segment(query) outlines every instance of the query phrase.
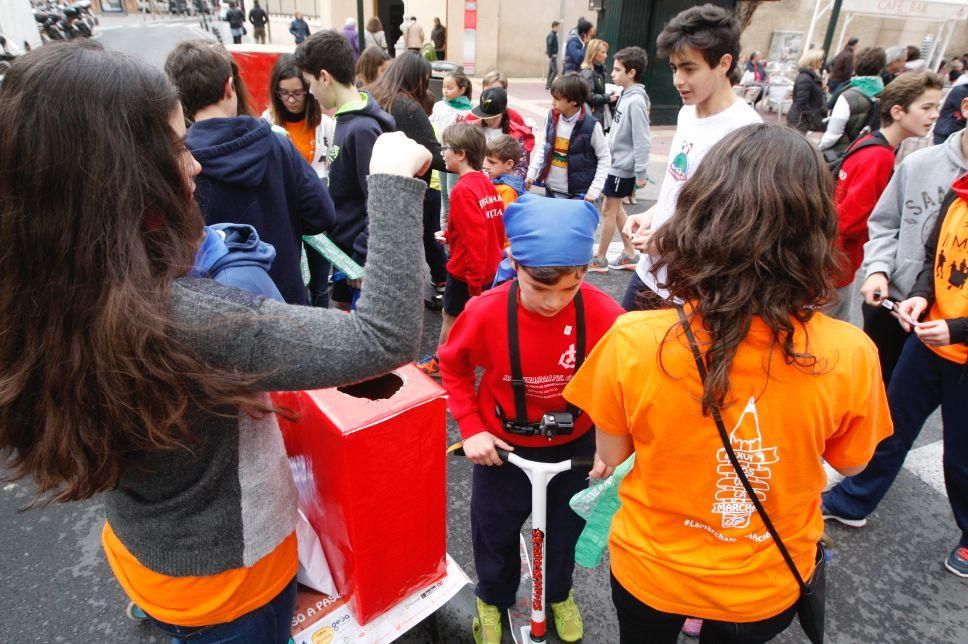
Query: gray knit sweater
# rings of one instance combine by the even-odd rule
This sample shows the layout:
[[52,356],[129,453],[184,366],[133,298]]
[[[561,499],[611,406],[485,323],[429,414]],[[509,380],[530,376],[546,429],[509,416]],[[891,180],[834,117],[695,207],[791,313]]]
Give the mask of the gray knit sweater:
[[[371,234],[364,292],[354,313],[287,305],[219,285],[209,280],[179,280],[172,290],[172,317],[177,326],[189,329],[182,337],[210,365],[264,375],[259,386],[265,391],[314,389],[361,381],[411,361],[418,350],[422,324],[421,267],[422,202],[426,184],[417,179],[382,175],[369,177],[368,211]],[[108,520],[120,541],[147,568],[169,576],[205,576],[256,563],[279,545],[296,527],[296,495],[276,416],[220,418],[196,410],[190,411],[191,424],[200,442],[189,451],[179,450],[147,453],[140,459],[148,471],[129,470],[117,489],[105,495]]]

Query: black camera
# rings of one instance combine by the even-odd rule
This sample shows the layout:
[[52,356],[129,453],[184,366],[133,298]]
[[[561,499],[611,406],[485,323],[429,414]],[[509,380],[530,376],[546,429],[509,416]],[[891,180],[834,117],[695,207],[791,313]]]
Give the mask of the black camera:
[[511,434],[527,436],[543,436],[550,439],[557,435],[566,435],[573,433],[575,416],[571,411],[555,412],[546,412],[538,423],[521,424],[512,419],[508,419],[498,405],[495,414],[501,419],[504,430]]
[[563,412],[549,412],[543,415],[538,427],[540,435],[550,438],[562,434],[566,435],[571,434],[574,428],[574,415],[570,412],[567,411]]

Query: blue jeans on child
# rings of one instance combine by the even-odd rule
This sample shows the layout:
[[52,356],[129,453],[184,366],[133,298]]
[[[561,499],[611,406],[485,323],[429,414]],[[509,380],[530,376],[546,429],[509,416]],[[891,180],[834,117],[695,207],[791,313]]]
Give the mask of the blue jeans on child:
[[[531,512],[531,486],[526,474],[514,465],[505,464],[500,466],[473,466],[471,509],[472,542],[478,583],[475,592],[483,601],[504,610],[515,604],[520,577],[519,533]],[[568,505],[570,498],[588,485],[586,472],[571,470],[559,474],[550,481],[547,492],[546,559],[544,569],[546,580],[546,603],[565,601],[572,587],[575,545],[586,523]],[[577,456],[592,456],[595,451],[594,429],[575,441],[557,446],[536,448],[516,447],[515,453],[524,459],[542,462],[557,462]]]
[[159,630],[172,637],[172,644],[217,644],[221,643],[244,644],[285,644],[289,642],[295,605],[297,581],[293,579],[272,601],[246,614],[231,622],[201,627],[184,627],[165,623],[150,617],[149,619]]
[[862,473],[845,479],[826,494],[824,502],[827,509],[848,518],[863,518],[873,512],[896,478],[910,449],[928,417],[941,406],[943,427],[943,469],[946,489],[957,526],[962,531],[960,545],[968,548],[968,430],[968,367],[942,358],[928,348],[912,334],[904,346],[888,386],[887,395],[895,432],[879,444],[872,459]]

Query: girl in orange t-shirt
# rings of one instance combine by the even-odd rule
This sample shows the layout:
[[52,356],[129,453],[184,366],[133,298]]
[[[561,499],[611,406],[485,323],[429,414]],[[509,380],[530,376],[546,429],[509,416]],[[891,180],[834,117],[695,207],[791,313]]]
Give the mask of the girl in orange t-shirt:
[[[279,56],[272,70],[269,92],[271,101],[269,108],[261,116],[279,128],[283,128],[295,146],[321,179],[325,179],[328,173],[329,155],[335,131],[335,120],[323,112],[319,104],[309,91],[309,87],[295,63],[293,55],[285,54]],[[329,301],[328,287],[330,263],[308,245],[304,243],[307,262],[310,272],[309,290],[312,305],[328,309]]]
[[710,412],[712,405],[720,409],[732,447],[804,580],[813,575],[817,543],[824,529],[819,500],[825,481],[821,457],[845,475],[862,470],[880,440],[892,431],[875,348],[861,330],[824,316],[817,308],[831,296],[837,222],[828,173],[818,151],[793,129],[751,124],[730,134],[714,146],[681,191],[674,217],[656,232],[651,243],[657,266],[668,270],[667,289],[681,301],[709,372],[703,384],[676,310],[645,311],[623,315],[600,342],[563,393],[567,399],[589,413],[597,428],[597,451],[608,465],[618,465],[634,452],[636,461],[620,488],[621,507],[614,518],[610,538],[613,598],[618,614],[621,642],[674,642],[687,617],[703,619],[700,641],[764,642],[787,628],[795,613],[800,589],[731,465]]

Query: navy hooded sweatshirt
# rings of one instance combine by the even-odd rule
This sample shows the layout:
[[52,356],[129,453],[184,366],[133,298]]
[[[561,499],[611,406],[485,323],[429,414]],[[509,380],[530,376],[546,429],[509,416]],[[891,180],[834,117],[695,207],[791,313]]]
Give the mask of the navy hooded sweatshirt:
[[333,231],[335,216],[333,203],[322,181],[290,141],[273,133],[268,122],[247,116],[230,118],[212,118],[197,122],[189,128],[185,142],[203,168],[196,180],[195,195],[207,224],[228,223],[248,224],[255,228],[260,238],[275,247],[276,257],[269,274],[287,303],[302,304],[308,302],[300,268],[301,236]]
[[366,202],[370,160],[376,139],[383,133],[395,131],[395,121],[366,92],[360,92],[360,100],[348,103],[340,107],[335,114],[336,120],[333,145],[331,149],[328,177],[329,190],[336,208],[336,224],[329,236],[338,247],[361,264],[365,262],[368,236]]

